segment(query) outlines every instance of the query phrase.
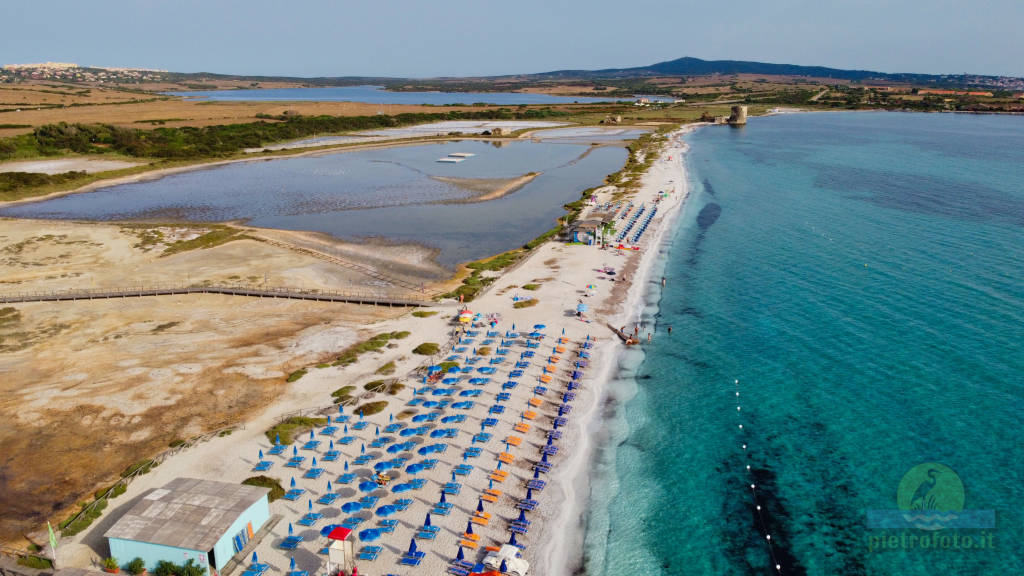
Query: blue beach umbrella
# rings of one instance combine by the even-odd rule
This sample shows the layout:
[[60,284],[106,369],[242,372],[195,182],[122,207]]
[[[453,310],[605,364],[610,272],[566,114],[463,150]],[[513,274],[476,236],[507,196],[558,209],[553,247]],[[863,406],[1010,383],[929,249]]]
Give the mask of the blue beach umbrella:
[[408,549],[408,554],[413,555],[415,555],[417,551],[417,547],[415,541],[415,539],[411,539],[410,542],[409,551]]
[[275,442],[274,440],[275,445],[279,445],[280,443],[280,438],[279,433],[276,433],[275,436]]
[[397,508],[392,505],[385,505],[380,507],[376,509],[376,514],[381,517],[386,517],[391,515],[397,512]]
[[460,368],[452,366],[454,367],[450,367],[447,371],[447,373],[455,373],[459,372],[459,369]]
[[478,499],[478,505],[476,509],[477,512],[482,513],[484,512],[484,508],[482,499]]
[[432,365],[428,367],[428,372],[433,373],[440,372],[443,368],[439,365]]
[[348,424],[344,424],[344,433],[348,435],[349,429],[347,425]]
[[546,328],[546,325],[542,324],[536,324],[533,326],[534,330],[542,330]]
[[401,493],[406,492],[412,489],[412,485],[407,483],[404,483],[396,485],[392,488],[392,493]]
[[456,560],[462,562],[460,561],[464,561],[465,557],[464,551],[462,546],[460,545],[456,556]]
[[308,501],[308,511],[312,512],[313,507],[312,504],[313,504],[311,499],[309,500]]
[[356,501],[352,501],[344,504],[339,508],[347,514],[351,514],[359,511],[363,509],[362,503]]
[[296,563],[294,558],[293,556],[290,560],[290,570],[295,571],[296,569]]
[[310,440],[314,440],[315,438],[313,430],[310,430],[309,436]]
[[471,535],[474,533],[472,527],[472,522],[470,521],[471,522],[467,522],[467,527],[465,533],[469,535]]
[[293,446],[293,456],[298,456],[297,447]]
[[316,468],[317,466],[317,461],[315,457],[313,457],[311,462],[312,468]]
[[425,517],[424,526],[428,526],[427,527],[431,526],[431,517],[429,512],[428,512]]
[[370,481],[364,481],[358,485],[358,489],[363,492],[371,492],[377,489],[377,485],[376,482]]
[[288,533],[290,536],[293,535],[293,527],[292,523],[289,522],[288,529]]
[[346,461],[344,463],[344,471],[348,471],[349,469],[349,463],[350,462]]
[[259,460],[263,460],[264,459],[264,455],[262,451],[262,449],[260,449],[259,452]]
[[329,493],[333,491],[332,484],[330,481],[327,481],[327,487],[326,491]]
[[365,444],[361,444],[361,454],[365,454],[366,450],[365,449]]
[[394,416],[393,414],[389,414],[389,422],[393,422],[394,418]]
[[333,440],[330,440],[329,443],[329,448],[330,450],[334,450],[335,447],[333,443]]
[[527,520],[525,514],[525,509],[521,509],[517,521],[522,522],[526,522]]
[[507,563],[505,559],[503,558],[501,563],[499,569],[500,572],[505,573],[507,572]]
[[251,556],[251,561],[253,564],[257,564],[258,562],[258,557],[256,551],[253,551],[252,558]]
[[529,489],[528,487],[526,498],[527,500],[531,500],[533,499],[532,494],[532,489]]
[[294,477],[292,477],[290,482],[290,486],[291,488],[295,488],[296,486],[296,482]]
[[446,503],[446,496],[445,492],[442,491],[440,497],[439,503]]
[[375,426],[375,435],[378,436],[380,435],[380,429],[378,425],[376,428]]
[[390,469],[394,467],[394,463],[390,461],[382,461],[374,465],[374,469],[379,472],[385,471]]
[[372,542],[378,540],[381,535],[380,529],[371,528],[359,532],[358,535],[360,541],[367,542]]
[[455,377],[447,377],[442,380],[442,383],[446,385],[450,385],[455,384],[459,382],[459,378]]

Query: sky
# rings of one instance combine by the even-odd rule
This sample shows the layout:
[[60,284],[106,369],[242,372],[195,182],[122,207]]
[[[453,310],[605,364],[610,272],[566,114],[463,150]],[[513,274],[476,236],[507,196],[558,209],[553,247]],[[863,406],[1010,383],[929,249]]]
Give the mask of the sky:
[[0,10],[0,64],[57,61],[88,65],[156,68],[174,71],[257,75],[422,77],[496,75],[571,69],[593,69],[641,66],[686,56],[809,65],[888,72],[959,73],[1024,76],[1023,0],[733,0],[729,2],[678,0],[287,0],[33,0],[4,2]]

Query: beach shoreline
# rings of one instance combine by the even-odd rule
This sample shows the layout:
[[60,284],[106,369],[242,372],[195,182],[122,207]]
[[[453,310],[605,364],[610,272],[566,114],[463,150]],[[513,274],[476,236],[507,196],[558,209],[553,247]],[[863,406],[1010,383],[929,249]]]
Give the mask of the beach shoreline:
[[[592,484],[589,478],[595,463],[594,458],[601,446],[596,440],[607,424],[602,416],[609,400],[609,387],[626,352],[632,350],[642,352],[642,347],[628,348],[616,339],[606,343],[597,372],[593,379],[585,413],[573,426],[570,441],[576,448],[571,462],[565,463],[551,478],[550,483],[563,505],[555,507],[556,516],[544,525],[540,547],[534,559],[536,573],[554,576],[577,574],[583,565],[587,523],[587,510]],[[680,139],[705,124],[685,125],[668,136],[682,145],[663,150],[661,161],[679,165],[679,193],[675,196],[669,209],[664,212],[633,276],[624,299],[619,305],[621,312],[611,319],[613,325],[629,325],[641,321],[642,310],[637,312],[649,291],[650,275],[669,236],[689,199],[690,193],[685,164],[687,145]],[[670,161],[663,159],[669,155],[674,158]],[[646,187],[657,183],[644,182]],[[651,176],[650,170],[645,176],[645,180]]]

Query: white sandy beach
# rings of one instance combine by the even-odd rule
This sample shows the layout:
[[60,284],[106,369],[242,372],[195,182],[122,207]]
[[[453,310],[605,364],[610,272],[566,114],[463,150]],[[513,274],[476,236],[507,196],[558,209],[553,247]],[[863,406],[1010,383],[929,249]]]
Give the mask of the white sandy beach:
[[[658,212],[635,252],[550,242],[538,248],[471,304],[473,312],[499,314],[502,320],[496,329],[525,331],[539,323],[547,324],[546,337],[506,401],[495,398],[524,347],[519,337],[487,386],[466,385],[467,373],[455,388],[484,390],[470,411],[445,410],[444,415],[467,414],[464,424],[436,424],[437,428],[456,427],[459,431],[444,453],[430,456],[439,460],[434,468],[415,476],[427,480],[423,488],[394,496],[388,493],[376,507],[403,496],[414,500],[407,510],[392,517],[400,521],[394,532],[375,543],[384,547],[374,562],[357,562],[360,574],[443,574],[456,553],[461,537],[504,447],[503,440],[511,434],[523,438],[520,446],[509,449],[515,461],[502,467],[510,476],[494,486],[505,492],[496,503],[484,505],[491,517],[486,526],[474,526],[481,548],[466,551],[468,561],[483,559],[483,547],[508,542],[508,522],[517,517],[516,502],[525,495],[524,483],[532,477],[532,463],[538,461],[579,343],[589,336],[598,340],[561,440],[543,492],[534,493],[540,504],[530,515],[532,529],[519,539],[533,574],[554,575],[571,574],[582,553],[583,508],[588,495],[587,472],[593,446],[587,441],[598,422],[604,387],[622,344],[604,324],[626,325],[633,319],[661,238],[667,233],[687,194],[678,131],[645,177],[632,202],[650,207],[661,191],[672,191],[658,203]],[[280,399],[240,430],[179,453],[133,483],[86,532],[60,543],[59,559],[63,567],[96,567],[108,549],[102,534],[145,493],[181,476],[238,482],[250,476],[259,451],[272,447],[263,433],[286,413],[330,407],[330,392],[347,384],[358,387],[381,377],[373,372],[385,362],[396,362],[395,376],[407,386],[395,396],[377,394],[367,400],[388,400],[387,410],[370,417],[364,431],[349,430],[358,439],[347,446],[336,445],[343,455],[335,462],[322,462],[325,446],[300,454],[309,457],[298,472],[284,467],[285,458],[267,456],[275,465],[266,474],[279,479],[286,488],[292,477],[306,493],[296,502],[277,500],[270,509],[283,519],[256,548],[261,561],[284,573],[293,557],[299,569],[322,575],[326,568],[319,528],[345,519],[338,506],[362,496],[354,486],[369,477],[373,466],[350,466],[362,478],[347,486],[336,482],[346,461],[354,460],[363,444],[382,461],[394,456],[369,447],[378,426],[382,429],[413,400],[419,377],[408,374],[416,368],[444,357],[430,359],[410,353],[420,342],[448,343],[456,308],[452,304],[435,307],[440,313],[432,318],[403,317],[368,327],[375,332],[409,330],[412,335],[377,353],[363,354],[355,365],[311,370],[304,378],[284,388]],[[468,476],[458,476],[462,491],[447,500],[455,505],[450,515],[431,518],[440,531],[435,539],[416,541],[426,555],[418,568],[401,567],[397,562],[445,483],[452,480],[452,467],[464,463],[463,454],[486,417],[496,418],[490,442],[474,444],[484,450],[479,457],[464,461],[475,468]],[[539,407],[528,406],[546,361],[563,329],[569,341],[557,364],[557,373]],[[313,528],[302,528],[296,523],[307,511],[308,501],[324,495],[328,479],[340,497],[332,506],[312,505],[323,517]],[[293,554],[277,547],[287,534],[289,522],[304,540]],[[528,407],[538,414],[525,434],[512,431]],[[301,478],[314,455],[326,472],[318,480]],[[536,306],[514,309],[513,296],[537,298]],[[574,317],[578,301],[588,304],[587,323]],[[484,345],[486,326],[466,350]],[[495,338],[489,354],[476,366],[486,366],[501,339]],[[502,414],[488,414],[488,407],[500,403],[506,407]],[[392,485],[411,479],[401,469]],[[601,204],[612,196],[606,188],[596,198]],[[611,277],[599,271],[608,265],[620,273]],[[355,532],[376,525],[375,515]],[[541,285],[533,292],[519,287],[530,283]],[[623,301],[623,282],[632,282]],[[423,445],[443,441],[422,437]],[[631,278],[623,278],[622,270],[634,270]],[[359,419],[347,408],[350,424]],[[329,436],[317,436],[326,445]],[[602,316],[602,308],[615,311]]]

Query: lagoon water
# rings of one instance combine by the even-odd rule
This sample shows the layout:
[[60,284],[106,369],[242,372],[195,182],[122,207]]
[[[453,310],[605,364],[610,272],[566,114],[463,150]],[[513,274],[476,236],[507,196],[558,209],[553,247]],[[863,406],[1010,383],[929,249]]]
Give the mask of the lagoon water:
[[417,105],[424,104],[440,106],[461,104],[466,105],[481,103],[500,105],[515,105],[585,103],[631,100],[612,97],[592,97],[560,96],[534,93],[470,92],[402,92],[388,91],[379,86],[358,86],[294,88],[226,90],[170,92],[166,94],[215,101],[334,101],[385,104]]
[[[586,574],[600,576],[629,572],[653,575],[704,574],[738,575],[794,574],[1024,574],[1024,486],[1020,481],[1024,456],[1024,152],[1024,117],[830,112],[752,119],[746,129],[705,128],[691,135],[687,161],[692,196],[661,262],[669,285],[651,283],[648,304],[658,331],[641,362],[629,355],[612,390],[622,400],[596,467],[586,541]],[[931,461],[949,466],[963,482],[965,510],[993,510],[995,528],[882,530],[868,523],[869,510],[895,510],[900,479],[914,466]],[[929,542],[911,548],[903,533]],[[953,548],[970,535],[975,549]]]
[[[245,220],[250,226],[323,232],[349,241],[372,237],[394,242],[422,244],[439,250],[438,262],[446,267],[513,249],[550,229],[564,212],[563,204],[577,200],[584,189],[601,184],[605,176],[621,168],[627,157],[622,147],[601,147],[590,150],[589,145],[524,141],[493,143],[481,141],[448,142],[239,163],[171,175],[155,180],[108,187],[89,192],[4,208],[0,215],[15,217],[100,220],[205,221]],[[457,203],[473,195],[463,188],[430,177],[483,178],[514,178],[529,172],[542,172],[536,179],[503,198],[479,203]],[[457,164],[438,163],[437,159],[456,152],[476,154]]]

